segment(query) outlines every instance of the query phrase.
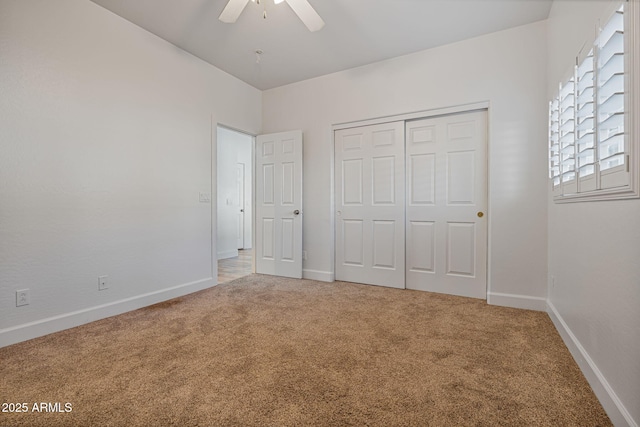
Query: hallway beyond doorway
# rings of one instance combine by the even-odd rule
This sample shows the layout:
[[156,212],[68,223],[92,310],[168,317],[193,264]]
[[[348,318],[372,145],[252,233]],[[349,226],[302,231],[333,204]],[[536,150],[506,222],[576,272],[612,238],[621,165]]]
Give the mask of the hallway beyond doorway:
[[246,249],[244,250],[237,250],[239,255],[235,257],[218,260],[218,284],[223,283],[242,277],[252,274],[252,249]]

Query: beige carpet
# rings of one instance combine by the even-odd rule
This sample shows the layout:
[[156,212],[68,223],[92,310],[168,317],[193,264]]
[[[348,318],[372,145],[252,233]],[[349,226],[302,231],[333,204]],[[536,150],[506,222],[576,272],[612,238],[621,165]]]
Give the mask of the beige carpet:
[[[483,301],[421,292],[343,283],[326,283],[252,275],[189,296],[1,349],[0,396],[2,402],[28,403],[29,413],[0,413],[0,426],[344,426],[599,426],[612,425],[545,313],[488,306]],[[35,402],[71,403],[72,412],[48,413],[31,411]]]

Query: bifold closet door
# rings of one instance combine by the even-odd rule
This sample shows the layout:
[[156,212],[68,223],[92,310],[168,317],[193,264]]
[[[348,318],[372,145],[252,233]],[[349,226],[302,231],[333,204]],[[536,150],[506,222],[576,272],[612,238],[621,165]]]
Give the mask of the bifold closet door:
[[406,122],[407,205],[406,210],[406,288],[486,299],[487,227],[487,162],[486,158],[487,136],[487,111],[477,111]]
[[338,280],[401,288],[405,288],[405,217],[404,121],[335,131],[335,164],[336,276]]

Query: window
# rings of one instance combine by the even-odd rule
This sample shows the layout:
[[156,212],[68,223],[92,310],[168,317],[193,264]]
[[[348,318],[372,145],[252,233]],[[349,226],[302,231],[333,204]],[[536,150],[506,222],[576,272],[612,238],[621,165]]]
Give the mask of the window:
[[549,172],[555,201],[574,201],[637,197],[640,185],[638,181],[638,136],[633,127],[639,125],[632,121],[632,113],[639,97],[637,91],[639,77],[631,71],[638,60],[633,54],[635,48],[632,27],[637,22],[638,8],[634,3],[625,2],[599,27],[595,41],[588,44],[578,56],[569,76],[560,84],[556,98],[549,103]]
[[561,86],[559,98],[559,129],[561,181],[565,187],[564,191],[569,192],[575,192],[576,175],[575,142],[575,84],[573,76],[565,84]]
[[595,146],[595,119],[594,96],[595,92],[594,83],[594,48],[588,52],[587,56],[577,68],[576,79],[576,129],[576,150],[578,174],[579,179],[578,184],[581,191],[592,191],[597,188],[595,176],[596,167]]
[[549,135],[549,140],[550,150],[549,161],[550,177],[554,190],[559,187],[561,183],[560,170],[560,156],[559,133],[559,101],[556,97],[550,104]]
[[599,53],[597,82],[598,150],[598,157],[603,188],[624,185],[627,180],[610,176],[617,171],[627,174],[628,159],[625,150],[624,131],[625,99],[625,88],[624,79],[625,75],[624,30],[623,7],[621,7],[608,22],[599,35],[597,45]]

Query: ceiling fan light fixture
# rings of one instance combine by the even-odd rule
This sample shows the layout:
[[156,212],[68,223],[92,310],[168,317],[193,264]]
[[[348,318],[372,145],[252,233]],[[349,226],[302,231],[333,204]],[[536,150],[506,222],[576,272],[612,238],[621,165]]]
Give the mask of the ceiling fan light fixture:
[[[308,29],[312,32],[320,30],[325,24],[322,19],[309,3],[309,0],[286,0],[287,3]],[[234,23],[250,0],[228,0],[227,4],[220,15],[219,20],[226,23]],[[274,4],[279,4],[285,0],[274,0]],[[266,7],[263,12],[263,18],[266,18]],[[261,0],[251,0],[259,4]]]

